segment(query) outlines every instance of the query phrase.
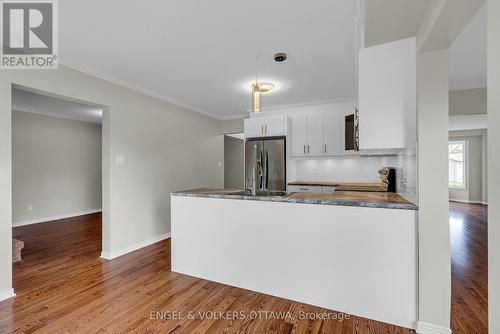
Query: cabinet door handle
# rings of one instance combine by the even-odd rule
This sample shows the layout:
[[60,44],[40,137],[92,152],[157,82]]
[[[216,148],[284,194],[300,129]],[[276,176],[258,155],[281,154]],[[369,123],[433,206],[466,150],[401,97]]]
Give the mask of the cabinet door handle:
[[310,148],[308,144],[307,146],[307,152],[309,155],[310,152]]
[[265,134],[267,134],[267,125],[265,125]]
[[306,152],[306,145],[303,145],[303,149],[305,155]]
[[265,126],[261,125],[261,134],[265,133],[264,132],[264,127]]
[[324,144],[324,153],[327,153],[327,144]]

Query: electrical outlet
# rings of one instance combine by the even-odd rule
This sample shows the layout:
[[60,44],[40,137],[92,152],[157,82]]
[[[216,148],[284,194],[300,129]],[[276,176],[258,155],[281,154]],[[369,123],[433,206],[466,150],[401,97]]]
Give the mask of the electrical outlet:
[[29,204],[27,208],[29,212],[30,211],[33,211],[33,205],[31,204]]

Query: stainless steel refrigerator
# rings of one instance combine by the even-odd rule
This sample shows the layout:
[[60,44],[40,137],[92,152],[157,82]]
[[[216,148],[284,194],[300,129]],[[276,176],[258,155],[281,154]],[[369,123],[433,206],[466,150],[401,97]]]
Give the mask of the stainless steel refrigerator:
[[245,185],[248,190],[253,184],[253,177],[257,178],[255,183],[257,190],[286,191],[286,146],[284,137],[277,138],[261,139],[251,139],[246,141],[245,146]]

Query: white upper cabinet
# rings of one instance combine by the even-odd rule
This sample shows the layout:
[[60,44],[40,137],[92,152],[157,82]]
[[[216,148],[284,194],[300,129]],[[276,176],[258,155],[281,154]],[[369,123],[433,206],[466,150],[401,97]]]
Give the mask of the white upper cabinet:
[[[342,150],[343,141],[342,136],[344,132],[341,119],[345,112],[334,111],[321,113],[305,113],[290,115],[291,123],[291,153],[292,157],[301,157],[338,156],[350,153]],[[345,113],[354,113],[349,108]]]
[[264,130],[266,136],[275,136],[286,135],[286,116],[282,115],[278,115],[280,116],[273,116],[265,117]]
[[252,118],[244,119],[244,132],[245,138],[251,138],[256,137],[263,136],[263,125],[262,121],[259,116],[259,118]]
[[323,117],[324,117],[324,155],[335,156],[341,154],[342,136],[340,117],[339,113],[332,112],[330,113],[325,113]]
[[416,144],[416,38],[410,38],[362,49],[359,54],[359,144],[361,150],[376,150],[413,148]]
[[324,129],[323,114],[311,114],[307,116],[307,155],[314,156],[320,156],[324,154]]
[[290,117],[291,121],[291,155],[295,157],[306,156],[307,152],[307,115],[303,114],[301,115],[294,115]]
[[287,119],[286,115],[280,115],[276,116],[258,117],[248,118],[244,120],[244,130],[245,138],[267,137],[274,136],[285,136],[287,133]]
[[323,114],[299,114],[291,116],[291,153],[293,157],[316,156],[323,155]]

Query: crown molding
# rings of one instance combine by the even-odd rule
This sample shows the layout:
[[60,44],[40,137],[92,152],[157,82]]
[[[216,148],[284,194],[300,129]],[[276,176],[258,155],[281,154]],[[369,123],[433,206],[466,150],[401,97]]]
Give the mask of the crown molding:
[[248,112],[244,112],[246,113],[235,114],[228,116],[221,117],[220,120],[224,121],[229,120],[240,119],[244,119],[249,117],[249,113]]
[[100,79],[106,81],[113,83],[122,87],[127,88],[132,90],[157,99],[198,113],[219,120],[223,120],[223,117],[216,115],[212,113],[190,105],[184,103],[164,95],[135,85],[119,79],[113,76],[97,71],[91,69],[71,62],[66,60],[59,60],[59,64],[65,67]]
[[[234,114],[226,116],[220,116],[199,108],[192,106],[156,92],[135,85],[112,76],[71,62],[66,60],[59,60],[59,64],[64,67],[92,76],[97,78],[143,94],[157,99],[198,113],[221,121],[247,118],[250,114],[251,110],[247,109],[242,113]],[[266,107],[264,111],[271,111],[289,108],[305,107],[310,106],[353,101],[357,101],[357,97],[347,97],[345,98],[341,98],[293,104],[279,105]]]
[[39,115],[61,119],[69,120],[88,123],[101,125],[102,123],[102,118],[97,121],[98,120],[93,120],[83,117],[73,117],[70,113],[60,114],[53,114],[46,112],[35,110],[23,108],[15,105],[13,105],[11,109],[14,112],[20,112],[32,114]]
[[[344,98],[340,98],[324,100],[307,102],[301,103],[281,105],[272,106],[264,108],[261,113],[265,113],[267,111],[271,111],[295,108],[313,106],[324,105],[328,104],[348,102],[354,101],[358,102],[356,97],[346,97]],[[249,109],[246,110],[249,114],[252,111]]]

